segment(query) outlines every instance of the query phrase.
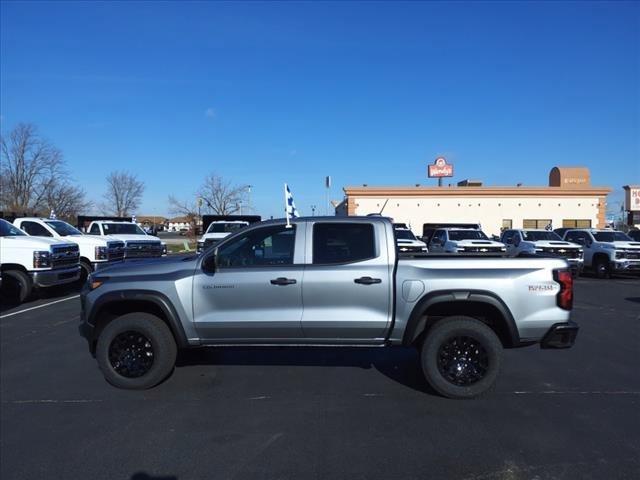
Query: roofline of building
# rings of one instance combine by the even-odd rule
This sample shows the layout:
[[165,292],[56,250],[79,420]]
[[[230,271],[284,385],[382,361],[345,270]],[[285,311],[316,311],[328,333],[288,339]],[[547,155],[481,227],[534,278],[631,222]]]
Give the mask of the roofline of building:
[[571,188],[563,187],[535,186],[530,187],[524,186],[519,187],[515,186],[506,187],[502,186],[464,187],[453,186],[441,187],[427,187],[423,186],[415,187],[378,187],[348,186],[343,188],[346,196],[375,197],[398,197],[425,196],[508,196],[547,196],[551,197],[560,196],[607,196],[612,190],[608,187],[583,187]]

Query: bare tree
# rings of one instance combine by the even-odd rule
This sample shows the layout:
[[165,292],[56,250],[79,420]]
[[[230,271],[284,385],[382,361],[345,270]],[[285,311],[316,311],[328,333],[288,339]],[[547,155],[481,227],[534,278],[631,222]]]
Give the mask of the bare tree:
[[78,215],[88,211],[93,206],[92,202],[86,199],[84,190],[68,182],[56,182],[47,193],[46,198],[46,202],[48,211],[54,211],[57,217],[72,220]]
[[109,174],[107,178],[107,190],[104,195],[105,203],[102,205],[104,210],[117,216],[131,216],[140,205],[145,187],[143,182],[138,180],[137,176],[125,171],[114,171]]
[[197,204],[177,199],[174,195],[169,195],[168,199],[169,205],[169,210],[171,214],[184,216],[191,227],[188,233],[189,238],[194,241],[197,234],[197,225],[199,217]]
[[204,201],[206,211],[218,215],[230,215],[237,212],[245,198],[247,190],[246,187],[234,185],[230,182],[225,180],[220,176],[215,174],[209,174],[206,178],[197,195]]
[[8,211],[23,212],[53,209],[64,217],[76,214],[90,205],[85,196],[85,192],[79,187],[74,186],[66,170],[62,152],[39,134],[36,127],[32,124],[20,123],[7,135],[2,135],[0,150],[0,207]]

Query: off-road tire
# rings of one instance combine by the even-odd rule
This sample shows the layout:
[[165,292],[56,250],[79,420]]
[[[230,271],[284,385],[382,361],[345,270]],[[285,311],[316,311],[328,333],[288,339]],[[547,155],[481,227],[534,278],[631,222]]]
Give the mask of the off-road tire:
[[[176,342],[168,326],[159,318],[152,314],[141,312],[134,312],[118,317],[107,324],[98,337],[96,352],[96,358],[99,366],[106,380],[113,385],[120,388],[138,390],[151,388],[163,381],[174,369],[177,351]],[[144,362],[148,358],[145,354],[151,349],[153,359],[152,363],[144,373],[138,376],[128,376],[117,370],[123,363],[113,359],[121,351],[123,355],[131,355],[135,357],[133,362],[140,361]],[[144,339],[148,340],[150,347],[144,351],[135,353],[137,348],[144,349],[146,343],[133,340],[128,341],[127,338]],[[120,347],[123,341],[135,346],[128,349]]]
[[[494,387],[501,365],[503,347],[498,337],[490,327],[476,319],[464,316],[451,316],[438,321],[427,333],[424,337],[420,356],[423,373],[428,383],[437,393],[448,398],[457,399],[467,399],[477,397],[489,391]],[[478,379],[470,383],[457,384],[446,376],[442,371],[455,372],[450,365],[459,365],[454,361],[445,362],[442,358],[447,358],[447,352],[456,351],[461,339],[469,339],[468,345],[476,345],[470,353],[472,357],[478,351],[474,358],[482,357],[482,368],[464,367],[461,371],[484,372],[477,375]],[[475,361],[467,361],[463,350],[461,365],[476,365]]]

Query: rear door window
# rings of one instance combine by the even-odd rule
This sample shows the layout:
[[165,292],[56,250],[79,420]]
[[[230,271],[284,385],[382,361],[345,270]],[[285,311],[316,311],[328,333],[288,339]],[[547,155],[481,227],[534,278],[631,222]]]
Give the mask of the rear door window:
[[330,264],[351,263],[371,259],[376,257],[374,228],[372,224],[364,223],[318,223],[313,226],[313,264]]
[[21,228],[31,236],[52,237],[52,234],[44,227],[38,223],[29,221],[25,221],[21,223]]

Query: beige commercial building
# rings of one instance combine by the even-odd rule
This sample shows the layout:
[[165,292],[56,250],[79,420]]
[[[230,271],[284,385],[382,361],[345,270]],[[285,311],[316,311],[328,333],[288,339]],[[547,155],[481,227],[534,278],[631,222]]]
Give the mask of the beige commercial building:
[[605,226],[606,203],[610,188],[591,186],[589,169],[582,167],[555,167],[549,172],[549,186],[484,186],[478,181],[464,181],[455,186],[429,187],[424,186],[398,187],[350,186],[344,188],[345,198],[336,208],[336,215],[364,215],[379,213],[393,218],[395,222],[408,223],[415,234],[421,235],[423,223],[480,223],[485,233],[498,235],[503,228],[544,228],[551,224],[553,228],[565,227],[600,228]]

